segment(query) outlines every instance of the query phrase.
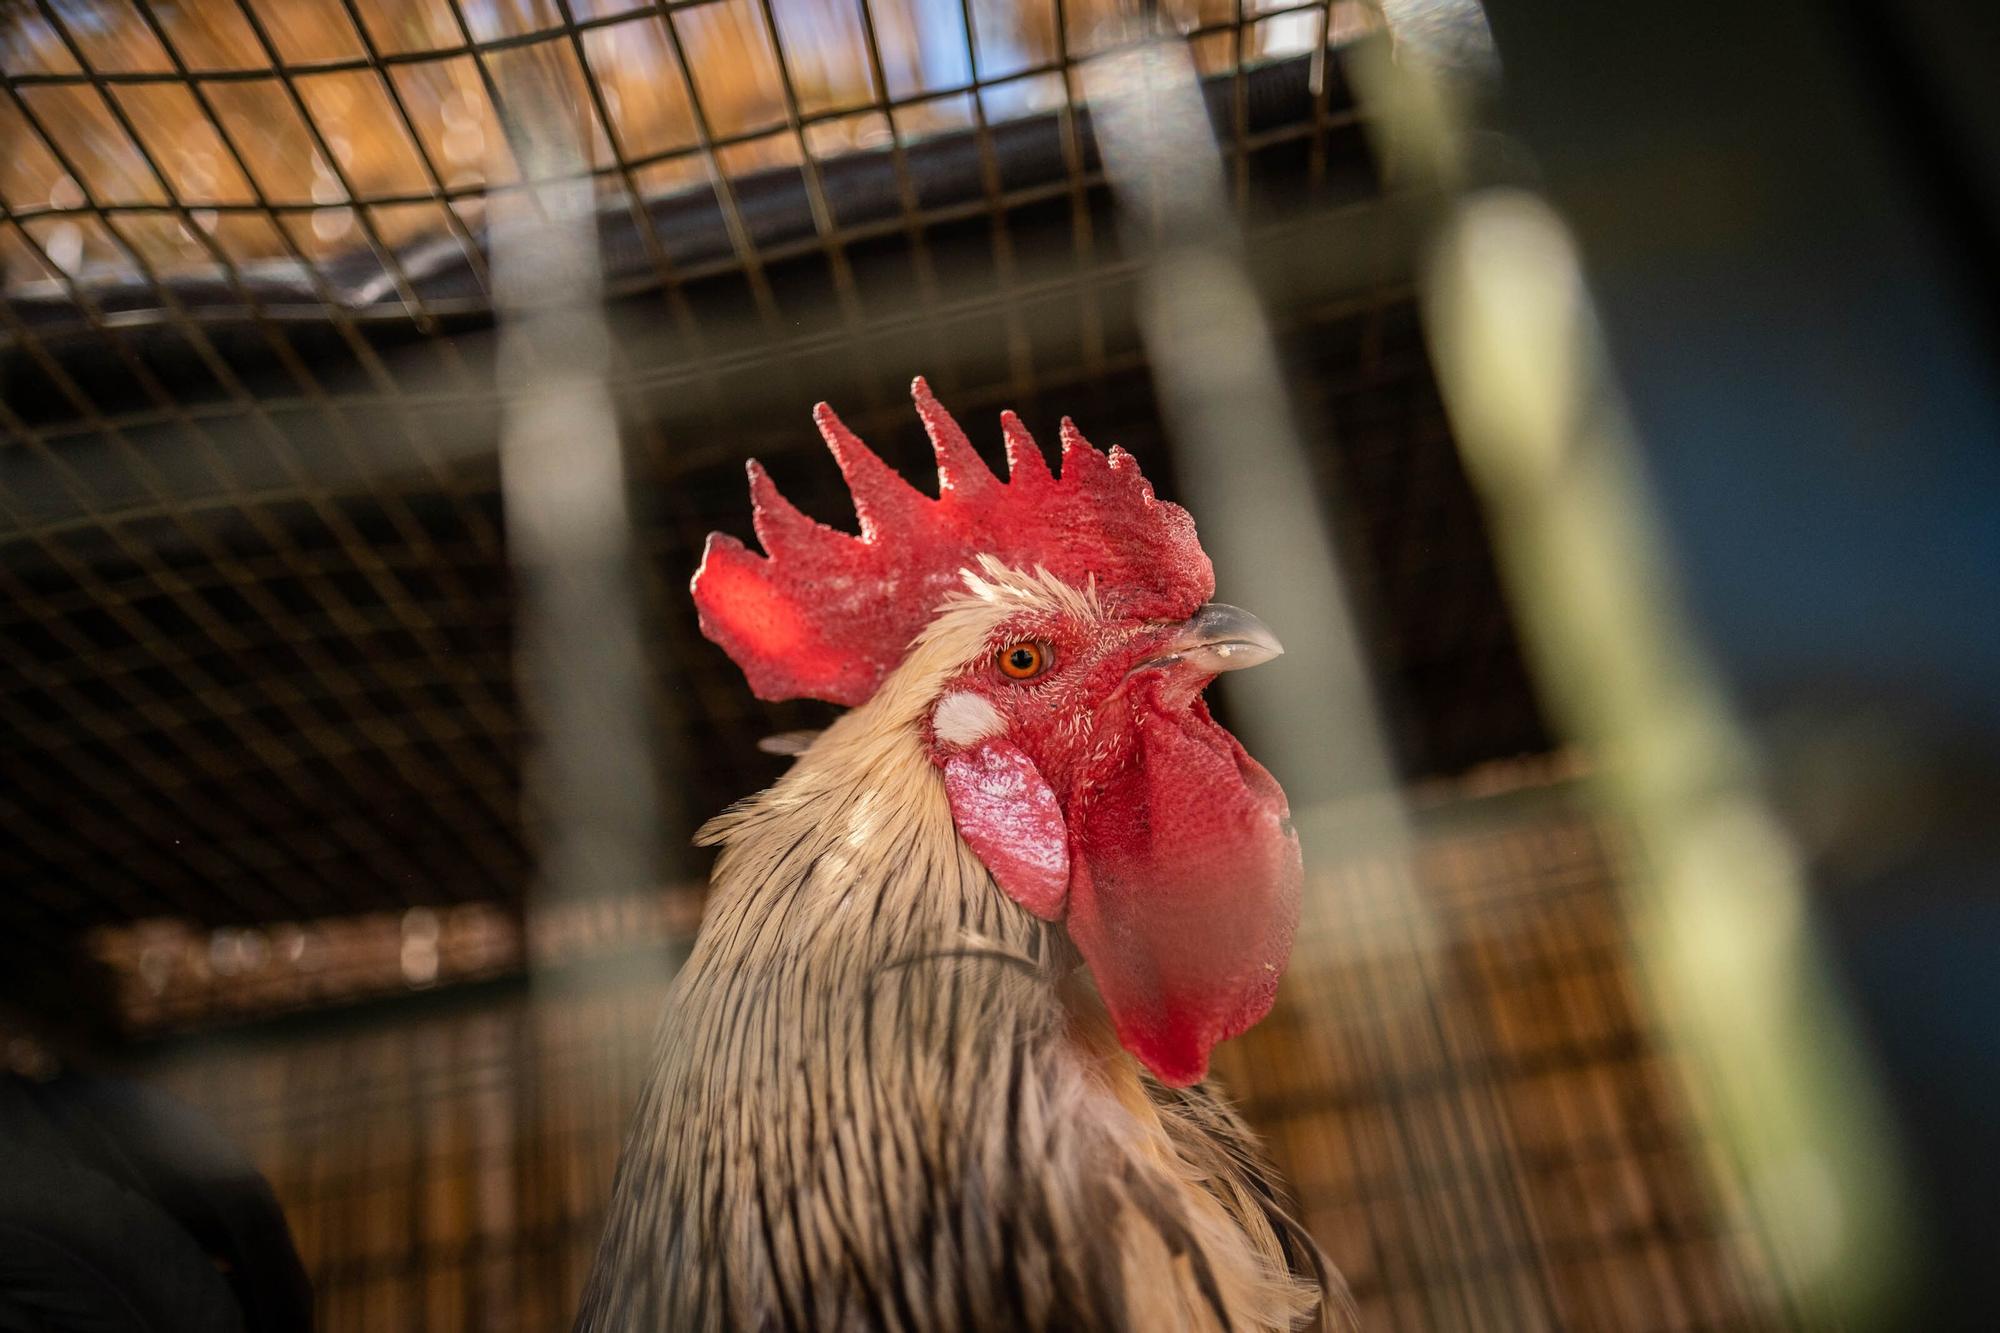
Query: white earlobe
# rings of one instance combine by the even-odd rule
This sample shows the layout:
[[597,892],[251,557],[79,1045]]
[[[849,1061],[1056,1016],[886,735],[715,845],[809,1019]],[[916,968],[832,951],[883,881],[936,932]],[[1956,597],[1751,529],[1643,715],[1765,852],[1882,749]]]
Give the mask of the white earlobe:
[[953,746],[968,746],[995,735],[1003,729],[1003,721],[991,703],[977,694],[962,691],[947,695],[937,704],[932,717],[933,732],[939,741]]

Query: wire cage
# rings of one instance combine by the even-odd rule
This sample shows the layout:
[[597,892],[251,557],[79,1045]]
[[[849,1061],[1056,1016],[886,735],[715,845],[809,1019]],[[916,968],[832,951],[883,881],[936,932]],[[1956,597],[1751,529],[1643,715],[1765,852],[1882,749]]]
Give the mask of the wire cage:
[[[824,709],[755,703],[679,592],[710,528],[743,529],[742,460],[760,456],[808,513],[839,523],[844,503],[802,424],[822,396],[911,476],[922,447],[902,387],[920,370],[968,425],[1007,405],[1041,428],[1066,411],[1177,493],[1141,311],[1144,259],[1117,227],[1085,86],[1090,65],[1161,29],[1191,50],[1245,255],[1311,439],[1310,474],[1339,539],[1398,771],[1416,803],[1414,873],[1361,856],[1324,873],[1278,1013],[1218,1061],[1373,1327],[1655,1329],[1777,1327],[1789,1318],[1759,1236],[1709,1165],[1699,1093],[1639,995],[1618,887],[1624,852],[1541,718],[1428,362],[1397,191],[1382,177],[1349,69],[1381,37],[1377,13],[1349,0],[1161,6],[1141,29],[1103,0],[1006,6],[968,0],[565,0],[281,5],[264,0],[11,0],[0,7],[0,206],[0,656],[1,970],[24,1032],[48,1023],[51,986],[141,1070],[214,1116],[269,1174],[302,1246],[326,1328],[548,1328],[575,1307],[664,983],[629,960],[685,942],[701,910],[692,827],[780,771],[760,739],[824,721]],[[611,345],[604,380],[625,446],[651,696],[661,726],[663,889],[614,900],[534,901],[539,828],[498,438],[492,214],[536,194],[533,104],[560,105],[589,179]],[[519,985],[531,961],[568,978],[555,991]]]

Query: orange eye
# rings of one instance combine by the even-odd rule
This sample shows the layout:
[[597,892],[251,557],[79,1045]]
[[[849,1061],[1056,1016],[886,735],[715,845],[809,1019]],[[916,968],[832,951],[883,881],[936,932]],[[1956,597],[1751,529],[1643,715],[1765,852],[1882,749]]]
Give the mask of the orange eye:
[[997,665],[1003,674],[1012,679],[1023,680],[1032,678],[1044,672],[1048,662],[1048,652],[1041,644],[1030,641],[1023,641],[1008,646],[1000,650],[996,658]]

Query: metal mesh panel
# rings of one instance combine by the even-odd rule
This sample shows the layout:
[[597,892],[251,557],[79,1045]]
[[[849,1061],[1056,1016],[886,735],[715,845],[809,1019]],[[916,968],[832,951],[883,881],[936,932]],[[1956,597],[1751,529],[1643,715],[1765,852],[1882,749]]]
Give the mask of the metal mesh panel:
[[[1313,931],[1376,939],[1411,902],[1386,894],[1379,868],[1358,865],[1315,889],[1330,915],[1307,926],[1306,965],[1274,1017],[1220,1053],[1219,1070],[1264,1132],[1309,1225],[1350,1279],[1366,1328],[1743,1329],[1770,1325],[1776,1299],[1756,1241],[1707,1190],[1687,1095],[1633,995],[1627,948],[1611,893],[1612,855],[1593,819],[1547,789],[1434,809],[1424,845],[1421,897],[1457,942],[1447,965],[1463,999],[1442,1047],[1398,1036],[1385,999],[1395,990],[1380,956],[1312,948]],[[155,1061],[151,1076],[219,1118],[272,1177],[315,1278],[323,1328],[549,1328],[569,1316],[590,1262],[627,1113],[643,1079],[660,997],[657,981],[606,980],[534,1002],[514,992],[408,1019],[189,1049]],[[1496,1236],[1531,1237],[1532,1244],[1495,1248]]]
[[[0,495],[0,706],[8,726],[9,914],[40,939],[104,921],[164,914],[212,922],[279,921],[405,905],[515,898],[524,873],[505,547],[496,493],[485,202],[519,186],[517,104],[538,79],[562,85],[604,199],[599,232],[622,340],[613,373],[655,567],[663,693],[686,698],[697,791],[745,789],[771,769],[746,755],[768,717],[690,634],[678,585],[708,527],[741,522],[740,458],[797,451],[809,402],[836,396],[880,437],[909,370],[924,369],[961,410],[1048,405],[1157,437],[1130,315],[1132,263],[1119,257],[1075,84],[1076,62],[1117,38],[1103,7],[736,3],[519,9],[458,3],[301,9],[227,0],[197,7],[15,3],[0,11],[8,138],[23,147],[3,175],[5,493]],[[1366,198],[1372,178],[1343,86],[1312,58],[1266,59],[1364,26],[1351,8],[1291,7],[1267,14],[1211,8],[1186,16],[1233,152],[1241,201],[1316,197],[1323,237],[1335,203]],[[1262,207],[1258,219],[1308,242],[1296,210]],[[681,833],[697,811],[666,812]]]
[[[432,330],[439,315],[485,308],[485,264],[476,235],[487,199],[519,187],[517,69],[531,64],[569,84],[601,192],[632,215],[655,280],[667,287],[719,265],[742,268],[766,317],[783,314],[761,271],[791,254],[817,249],[832,257],[871,234],[913,233],[940,214],[995,214],[1032,193],[1062,198],[1091,183],[1073,79],[1077,63],[1139,35],[1103,0],[1010,6],[894,0],[847,4],[714,0],[645,5],[507,7],[447,0],[414,6],[277,7],[236,0],[181,8],[18,0],[2,13],[9,138],[23,146],[0,182],[7,203],[9,287],[50,282],[73,299],[83,285],[160,297],[159,277],[198,275],[200,295],[255,309],[278,259],[293,303],[303,295]],[[1274,136],[1253,131],[1246,80],[1257,61],[1312,50],[1369,26],[1360,6],[1327,2],[1253,8],[1206,3],[1177,15],[1205,71],[1226,75],[1234,153],[1244,161]],[[760,234],[758,170],[790,167],[810,198],[812,238],[775,248]],[[689,264],[657,199],[699,184],[723,220],[728,254]],[[1009,177],[1007,147],[1021,119],[1053,112],[1065,160],[1061,177],[1026,190]],[[824,174],[854,175],[844,159],[871,148],[894,178],[893,215],[860,227]],[[978,192],[965,199],[912,169],[910,155],[937,134],[968,129]],[[1314,139],[1310,122],[1275,137]],[[456,262],[468,270],[447,284],[437,274]]]
[[[6,573],[22,591],[0,613],[10,650],[24,667],[0,699],[30,747],[13,752],[23,778],[8,793],[21,829],[9,873],[54,895],[35,903],[51,926],[160,914],[228,925],[515,896],[527,868],[517,807],[519,727],[512,701],[507,573],[444,497],[422,493],[406,501],[419,541],[403,545],[391,506],[376,498],[342,498],[329,520],[297,499],[274,505],[286,551],[230,507],[180,516],[203,538],[107,553],[105,532],[80,525],[10,545]],[[1306,327],[1326,407],[1348,445],[1323,461],[1327,483],[1347,496],[1388,629],[1380,648],[1386,670],[1406,685],[1401,732],[1412,772],[1442,772],[1540,744],[1509,628],[1475,541],[1479,521],[1457,472],[1407,309],[1398,304]],[[808,706],[757,705],[723,657],[698,637],[676,585],[692,567],[709,524],[742,528],[740,457],[755,450],[806,508],[834,517],[838,486],[791,416],[768,435],[747,429],[710,460],[681,451],[639,493],[660,590],[660,690],[687,728],[670,822],[683,835],[723,794],[753,791],[779,771],[755,740],[822,715]],[[1159,468],[1158,428],[1135,370],[1016,401],[1032,422],[1073,411]],[[920,449],[913,423],[888,413],[866,426],[892,458]],[[469,508],[491,526],[498,510],[490,491]],[[349,524],[368,564],[340,536]]]
[[[18,151],[0,170],[0,731],[0,974],[89,939],[138,1027],[181,1028],[420,985],[518,972],[532,933],[521,915],[539,814],[524,804],[512,586],[499,493],[487,210],[520,193],[525,88],[562,88],[592,174],[615,343],[609,384],[625,439],[669,771],[661,814],[668,843],[781,768],[755,741],[824,718],[813,705],[761,706],[695,627],[681,587],[710,528],[747,529],[741,461],[756,454],[807,512],[842,523],[847,504],[805,421],[820,396],[912,476],[925,453],[903,387],[922,370],[994,458],[993,410],[1010,405],[1047,436],[1060,412],[1133,451],[1166,496],[1176,487],[1134,308],[1140,264],[1116,235],[1081,91],[1081,67],[1132,33],[1106,3],[737,0],[289,5],[253,0],[181,5],[0,3],[0,132]],[[1700,1144],[1667,1055],[1632,1001],[1606,853],[1588,816],[1537,809],[1429,843],[1422,894],[1449,948],[1357,955],[1337,940],[1394,938],[1400,899],[1361,866],[1314,898],[1334,915],[1308,925],[1284,1008],[1222,1060],[1376,1327],[1747,1327],[1772,1307],[1753,1241],[1699,1187]],[[605,978],[550,1005],[493,993],[324,1031],[296,1028],[161,1057],[154,1071],[218,1118],[271,1174],[315,1274],[325,1327],[547,1327],[568,1317],[595,1234],[659,1000],[655,982]],[[1299,403],[1320,424],[1312,475],[1342,537],[1405,777],[1453,774],[1548,746],[1432,380],[1410,297],[1406,228],[1379,180],[1341,54],[1374,27],[1359,5],[1202,3],[1153,14],[1186,32]],[[613,913],[611,931],[682,935],[694,909],[690,892]]]

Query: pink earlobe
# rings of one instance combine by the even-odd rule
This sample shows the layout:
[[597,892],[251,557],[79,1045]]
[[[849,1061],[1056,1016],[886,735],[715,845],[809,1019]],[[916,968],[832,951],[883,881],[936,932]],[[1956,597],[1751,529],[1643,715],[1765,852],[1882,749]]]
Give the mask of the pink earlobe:
[[1070,872],[1067,828],[1053,791],[1026,755],[1005,740],[988,740],[950,758],[944,766],[944,783],[957,830],[1009,897],[1041,919],[1056,920],[1063,914]]

